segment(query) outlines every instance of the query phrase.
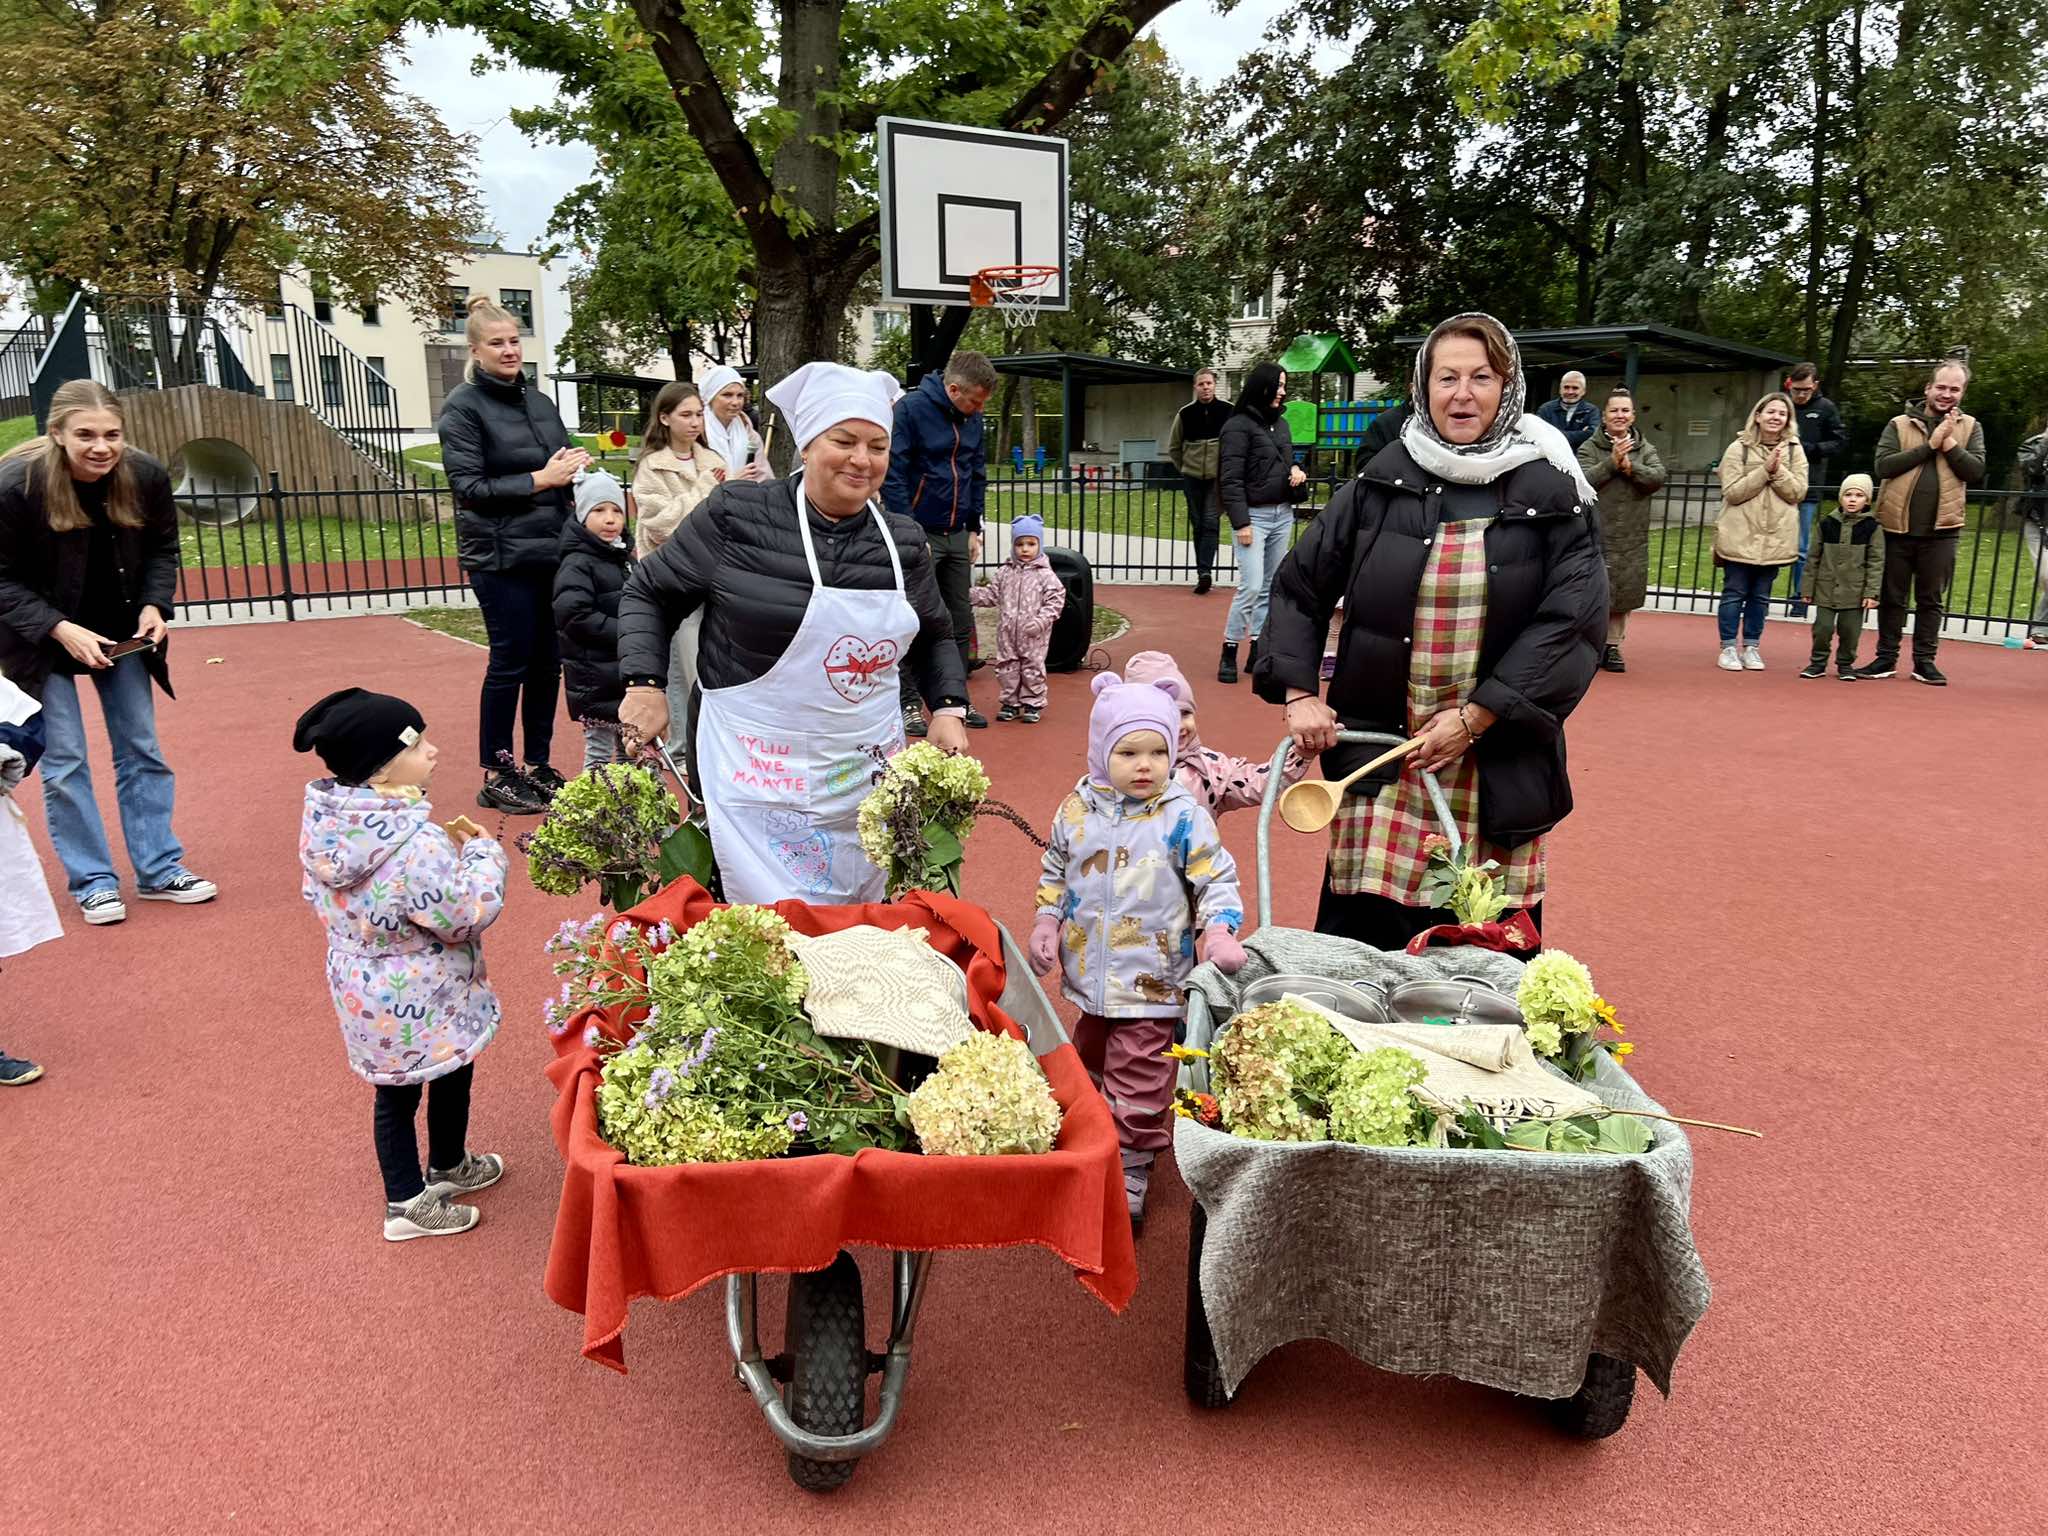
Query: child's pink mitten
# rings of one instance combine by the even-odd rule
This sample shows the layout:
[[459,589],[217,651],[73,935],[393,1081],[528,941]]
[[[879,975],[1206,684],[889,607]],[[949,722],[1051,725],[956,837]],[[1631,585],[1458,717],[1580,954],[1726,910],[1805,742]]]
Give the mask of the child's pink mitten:
[[1033,926],[1028,942],[1028,956],[1035,971],[1042,976],[1051,974],[1058,966],[1057,948],[1061,924],[1059,919],[1055,914],[1048,913],[1039,915]]
[[1247,957],[1243,947],[1227,928],[1217,925],[1206,930],[1202,937],[1201,958],[1225,974],[1235,974],[1243,965]]

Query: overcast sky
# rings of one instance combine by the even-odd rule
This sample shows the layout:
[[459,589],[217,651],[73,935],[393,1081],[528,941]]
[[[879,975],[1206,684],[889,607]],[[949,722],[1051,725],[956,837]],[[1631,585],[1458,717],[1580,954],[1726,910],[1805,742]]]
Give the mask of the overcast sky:
[[[488,212],[510,248],[535,249],[545,242],[548,222],[557,201],[591,174],[593,160],[585,148],[532,144],[508,120],[512,109],[545,104],[554,98],[554,77],[525,70],[495,70],[479,78],[469,71],[480,50],[480,39],[464,30],[427,35],[415,31],[408,41],[409,65],[400,72],[401,87],[433,103],[452,130],[477,136],[479,182]],[[1178,66],[1208,86],[1223,79],[1276,17],[1292,8],[1282,0],[1243,0],[1227,18],[1218,14],[1212,0],[1180,0],[1148,32],[1162,41]],[[558,275],[543,299],[549,332],[559,336],[565,305]]]

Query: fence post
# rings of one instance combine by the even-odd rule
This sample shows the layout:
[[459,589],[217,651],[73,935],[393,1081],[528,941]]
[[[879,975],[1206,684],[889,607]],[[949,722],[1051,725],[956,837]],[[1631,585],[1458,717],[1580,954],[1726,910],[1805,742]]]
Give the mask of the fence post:
[[274,529],[277,537],[282,593],[287,622],[295,621],[294,594],[288,548],[283,495],[278,474],[274,469],[269,475],[269,490],[267,494],[272,504]]

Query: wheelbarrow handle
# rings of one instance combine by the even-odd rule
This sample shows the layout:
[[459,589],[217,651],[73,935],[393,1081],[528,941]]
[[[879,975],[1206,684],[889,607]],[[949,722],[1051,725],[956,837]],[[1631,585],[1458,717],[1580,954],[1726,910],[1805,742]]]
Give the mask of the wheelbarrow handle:
[[[1293,740],[1284,736],[1274,754],[1259,815],[1256,850],[1260,927],[1271,926],[1273,919],[1271,879],[1271,835],[1273,818],[1284,786],[1282,777]],[[1422,769],[1420,776],[1437,816],[1439,824],[1454,853],[1462,846],[1463,839],[1435,773]],[[1337,734],[1338,742],[1392,748],[1404,746],[1405,738],[1389,733],[1341,729]]]

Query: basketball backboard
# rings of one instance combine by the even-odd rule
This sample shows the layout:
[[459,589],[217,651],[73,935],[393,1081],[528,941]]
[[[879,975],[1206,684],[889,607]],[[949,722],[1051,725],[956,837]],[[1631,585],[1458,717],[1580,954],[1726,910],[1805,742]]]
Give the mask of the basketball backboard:
[[972,277],[984,267],[1032,264],[1058,268],[1041,295],[1041,309],[1068,309],[1068,145],[1064,139],[885,117],[877,124],[883,303],[968,306]]

